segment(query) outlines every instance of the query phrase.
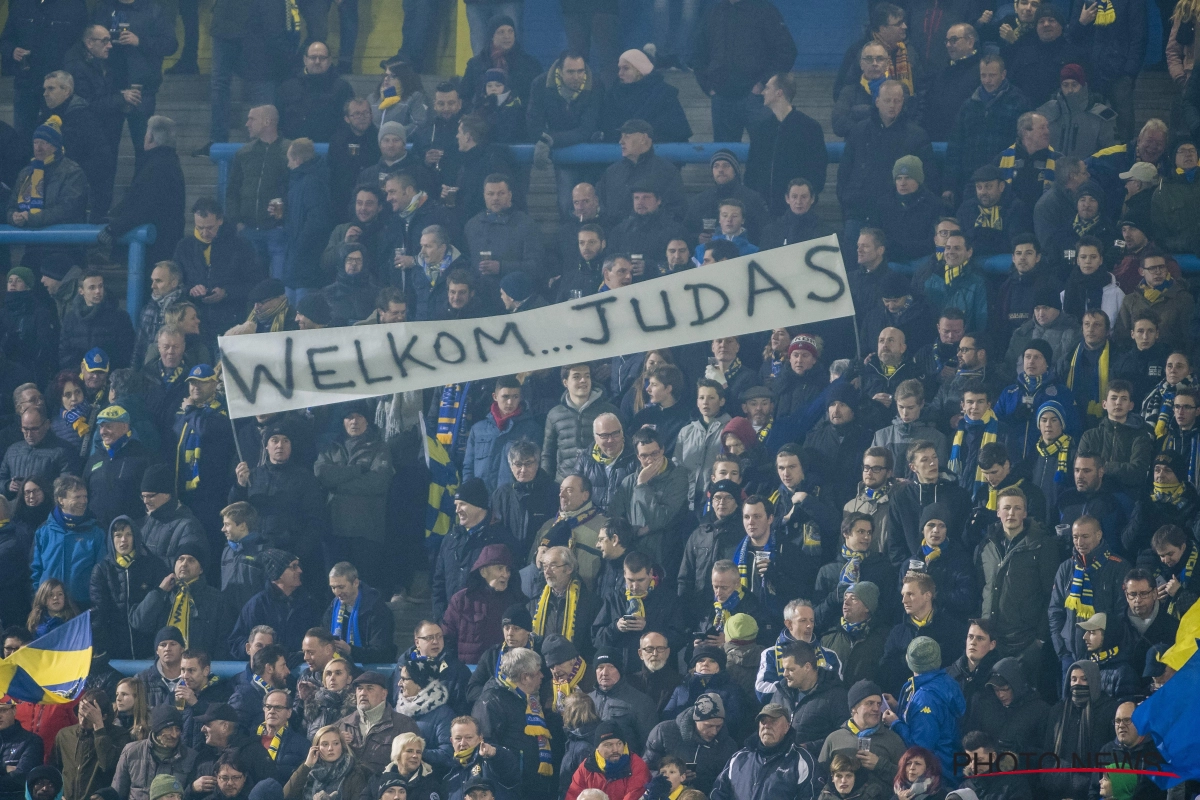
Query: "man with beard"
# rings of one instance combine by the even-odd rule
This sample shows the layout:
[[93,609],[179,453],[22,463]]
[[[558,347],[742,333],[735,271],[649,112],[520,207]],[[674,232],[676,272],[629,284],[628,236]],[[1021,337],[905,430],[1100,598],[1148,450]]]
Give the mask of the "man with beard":
[[597,646],[618,654],[620,670],[624,673],[631,673],[639,664],[640,639],[646,631],[656,631],[666,636],[670,645],[678,649],[684,642],[684,632],[678,623],[680,605],[677,597],[669,585],[660,587],[656,568],[645,553],[634,551],[626,555],[624,562],[624,590],[612,593],[602,598],[602,606],[591,628]]
[[391,746],[394,739],[405,732],[419,733],[416,724],[409,718],[387,706],[388,680],[377,672],[367,670],[353,681],[357,709],[355,713],[344,718],[339,723],[344,741],[357,760],[374,773],[382,772],[384,768],[391,760]]
[[[384,207],[383,192],[373,185],[359,185],[353,189],[354,208],[352,221],[339,224],[333,229],[321,259],[322,269],[331,274],[336,273],[341,266],[341,249],[343,244],[360,244],[363,248],[364,256],[368,259],[363,268],[374,275],[380,273],[384,265],[377,263],[382,254],[382,241],[385,218],[381,215]],[[342,209],[334,204],[335,213]]]
[[655,705],[656,715],[660,716],[676,687],[682,683],[682,677],[672,663],[674,653],[665,635],[655,631],[642,634],[639,643],[638,656],[641,662],[641,668],[627,674],[627,681],[632,687],[649,697]]

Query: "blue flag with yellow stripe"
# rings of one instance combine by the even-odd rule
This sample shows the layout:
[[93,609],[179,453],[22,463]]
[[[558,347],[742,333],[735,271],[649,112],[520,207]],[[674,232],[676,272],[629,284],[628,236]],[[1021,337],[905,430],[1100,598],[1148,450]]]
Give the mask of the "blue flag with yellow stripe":
[[0,661],[0,695],[6,694],[15,700],[33,703],[60,704],[71,702],[81,694],[90,671],[92,656],[92,634],[89,611],[81,614]]
[[440,544],[441,538],[447,534],[454,523],[455,513],[454,498],[459,482],[459,473],[446,447],[433,436],[428,435],[422,414],[420,429],[424,432],[424,457],[430,476],[430,480],[425,521],[427,544],[431,549],[436,549]]

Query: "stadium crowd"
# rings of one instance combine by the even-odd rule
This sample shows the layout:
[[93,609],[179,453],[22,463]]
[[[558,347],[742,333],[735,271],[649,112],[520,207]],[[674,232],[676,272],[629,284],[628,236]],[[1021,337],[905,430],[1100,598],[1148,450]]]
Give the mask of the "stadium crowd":
[[[835,187],[855,317],[353,402],[231,421],[224,401],[217,336],[515,314],[833,233],[814,207],[827,182],[826,130],[800,109],[795,40],[769,0],[718,0],[703,11],[656,1],[657,46],[617,53],[617,3],[562,0],[568,48],[548,66],[521,49],[522,2],[467,2],[473,55],[463,75],[424,85],[436,35],[432,0],[404,0],[404,43],[367,98],[349,85],[358,0],[338,0],[340,53],[327,46],[328,0],[215,0],[212,21],[212,142],[229,139],[232,75],[243,79],[252,102],[225,196],[186,203],[175,122],[154,112],[166,58],[182,48],[171,74],[197,71],[198,0],[180,2],[185,41],[155,0],[11,0],[0,55],[14,82],[14,128],[0,124],[6,224],[29,229],[91,220],[107,247],[141,224],[155,224],[149,301],[132,323],[83,247],[26,246],[9,270],[0,315],[0,612],[5,658],[90,609],[94,656],[85,691],[71,702],[44,706],[0,698],[0,795],[29,800],[834,800],[1192,798],[1194,782],[1167,791],[1129,772],[1009,774],[1038,760],[1154,770],[1162,759],[1131,714],[1174,673],[1158,659],[1200,594],[1199,310],[1174,254],[1200,254],[1200,81],[1191,81],[1197,0],[1162,3],[1167,65],[1181,95],[1171,119],[1134,123],[1134,84],[1146,58],[1148,5],[1134,0],[1054,3],[878,2],[835,77],[831,133],[845,140]],[[677,165],[654,153],[654,143],[689,141],[692,128],[666,71],[688,67],[710,101],[715,142],[750,141],[746,164],[728,147],[711,156],[709,185],[688,197]],[[553,169],[560,219],[548,238],[526,210],[531,174],[507,145],[534,144],[534,169]],[[455,469],[453,517],[444,536],[431,527],[429,447],[444,449]],[[621,159],[609,165],[553,164],[554,150],[587,142],[619,143]],[[132,182],[114,206],[117,152],[127,123],[137,158]],[[432,607],[411,633],[396,630],[397,603]],[[213,661],[245,661],[235,678],[214,675]],[[1000,279],[981,266],[999,254],[1013,263]],[[151,665],[125,677],[109,662],[132,659]]]

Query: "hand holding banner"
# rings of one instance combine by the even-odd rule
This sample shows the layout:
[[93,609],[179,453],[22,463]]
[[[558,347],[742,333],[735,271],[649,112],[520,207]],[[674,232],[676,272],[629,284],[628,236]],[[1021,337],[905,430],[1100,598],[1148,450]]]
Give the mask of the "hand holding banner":
[[854,315],[854,309],[835,235],[692,269],[577,300],[506,316],[437,322],[420,322],[221,337],[225,386],[231,418],[304,408],[603,359],[633,353]]

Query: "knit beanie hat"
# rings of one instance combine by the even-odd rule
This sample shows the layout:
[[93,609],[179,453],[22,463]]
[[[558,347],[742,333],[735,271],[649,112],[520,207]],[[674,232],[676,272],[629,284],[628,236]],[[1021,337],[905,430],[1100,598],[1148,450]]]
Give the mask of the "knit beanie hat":
[[484,481],[480,478],[474,477],[465,481],[459,486],[455,495],[455,500],[459,500],[476,507],[486,509],[490,508],[489,495]]
[[627,742],[626,734],[624,728],[619,722],[611,720],[603,720],[597,725],[594,736],[594,743],[597,747],[603,742],[611,739],[615,739]]
[[758,626],[756,620],[750,615],[743,613],[739,613],[730,616],[725,625],[724,630],[727,640],[733,643],[746,643],[753,642],[758,634]]
[[638,71],[643,76],[649,75],[654,70],[654,66],[649,57],[641,49],[631,49],[622,53],[619,57],[618,61],[626,61]]
[[822,338],[814,334],[806,332],[799,333],[792,339],[787,352],[788,358],[795,350],[804,350],[810,353],[816,358],[820,358],[823,348],[823,342]]
[[1070,63],[1063,66],[1060,71],[1059,76],[1060,82],[1067,80],[1073,80],[1081,84],[1087,85],[1086,73],[1081,65],[1074,63]]
[[41,781],[45,780],[51,782],[55,789],[56,795],[60,793],[63,787],[63,777],[60,771],[52,765],[39,765],[30,770],[25,781],[27,788],[31,788]]
[[892,175],[893,179],[905,176],[912,178],[919,184],[924,184],[924,178],[923,163],[919,157],[911,155],[907,155],[898,159],[893,166]]
[[283,800],[283,792],[282,785],[273,778],[267,778],[255,784],[249,795],[249,800]]
[[406,133],[404,125],[393,120],[385,122],[380,126],[377,141],[381,141],[384,136],[389,134],[397,136],[403,141],[406,141]]
[[181,647],[185,647],[185,642],[179,629],[173,626],[167,626],[160,629],[157,633],[154,642],[155,649],[164,642],[169,641],[177,642]]
[[297,560],[297,556],[287,551],[274,548],[268,548],[263,550],[259,557],[260,562],[263,566],[265,576],[268,582],[274,582],[278,580],[291,563]]
[[907,276],[900,272],[890,271],[883,279],[880,293],[880,297],[886,299],[894,299],[906,297],[912,294],[912,288],[911,279]]
[[710,158],[710,169],[716,163],[720,161],[724,161],[730,165],[737,172],[740,167],[740,162],[735,154],[727,148],[722,148],[715,152]]
[[878,607],[879,597],[879,588],[875,583],[868,581],[860,581],[847,588],[846,593],[852,593],[873,615]]
[[1035,350],[1042,354],[1048,365],[1052,366],[1054,364],[1053,351],[1051,346],[1045,339],[1034,339],[1027,343],[1021,354],[1030,350]]
[[570,662],[579,657],[579,652],[572,642],[559,634],[548,634],[543,641],[541,653],[547,667],[552,668],[557,665]]
[[10,278],[15,276],[21,279],[29,289],[34,289],[36,282],[32,269],[22,266],[10,268],[5,278]]
[[743,491],[742,487],[735,481],[728,479],[721,480],[710,484],[707,493],[709,500],[717,493],[723,492],[729,494],[739,501],[742,499]]
[[859,400],[859,394],[850,381],[846,381],[831,386],[827,398],[826,408],[836,402],[841,402],[853,409],[857,407]]
[[501,620],[502,626],[507,625],[514,625],[526,631],[532,631],[533,628],[532,617],[525,603],[518,603],[509,607],[504,613]]
[[327,326],[332,323],[332,311],[327,300],[323,294],[315,293],[306,295],[299,300],[296,307],[296,312],[318,325]]
[[1052,413],[1057,417],[1060,424],[1066,430],[1065,414],[1065,410],[1061,403],[1055,400],[1048,400],[1038,407],[1035,417],[1035,422],[1039,422],[1044,413]]
[[620,673],[622,670],[621,652],[613,648],[601,648],[596,651],[593,664],[597,668],[602,665],[609,665],[615,667]]
[[170,794],[177,794],[182,795],[183,788],[179,781],[174,775],[168,774],[161,774],[154,777],[151,783],[149,794],[149,800],[156,800]]
[[509,78],[508,73],[504,70],[496,68],[492,68],[485,72],[484,80],[484,84],[492,82],[497,82],[503,84],[506,89],[509,87]]
[[689,668],[694,668],[699,661],[703,659],[711,659],[718,664],[720,671],[724,672],[727,664],[727,658],[724,649],[719,647],[707,645],[703,645],[694,649],[689,664]]
[[913,673],[917,675],[932,671],[940,668],[942,663],[940,647],[935,640],[927,636],[918,636],[911,641],[906,652],[906,663]]
[[706,692],[698,696],[692,710],[692,718],[696,721],[725,718],[725,711],[723,702],[719,694],[712,692]]
[[51,115],[48,119],[36,128],[34,132],[33,139],[40,139],[48,143],[58,151],[62,151],[63,141],[61,130],[62,123],[61,118],[57,115]]
[[919,533],[923,533],[925,525],[932,520],[939,520],[949,529],[952,521],[953,515],[950,509],[947,505],[940,503],[933,503],[923,509],[920,518],[920,524]]
[[1182,452],[1170,450],[1161,452],[1155,456],[1152,466],[1161,464],[1169,467],[1175,475],[1177,480],[1181,482],[1187,479],[1188,460]]
[[62,281],[73,266],[71,258],[67,255],[61,252],[52,252],[43,257],[39,269],[42,276],[50,278],[57,281]]
[[174,465],[158,464],[147,468],[143,474],[140,486],[141,493],[174,494],[176,490],[175,474]]
[[534,282],[525,271],[518,270],[507,274],[500,280],[500,287],[513,301],[522,302],[529,298],[534,292]]
[[854,708],[865,699],[872,696],[878,696],[882,697],[883,691],[875,682],[863,679],[857,682],[847,690],[848,708],[852,713]]
[[181,712],[175,708],[173,704],[163,704],[154,707],[151,713],[151,729],[154,733],[158,733],[172,726],[182,729],[183,721]]

